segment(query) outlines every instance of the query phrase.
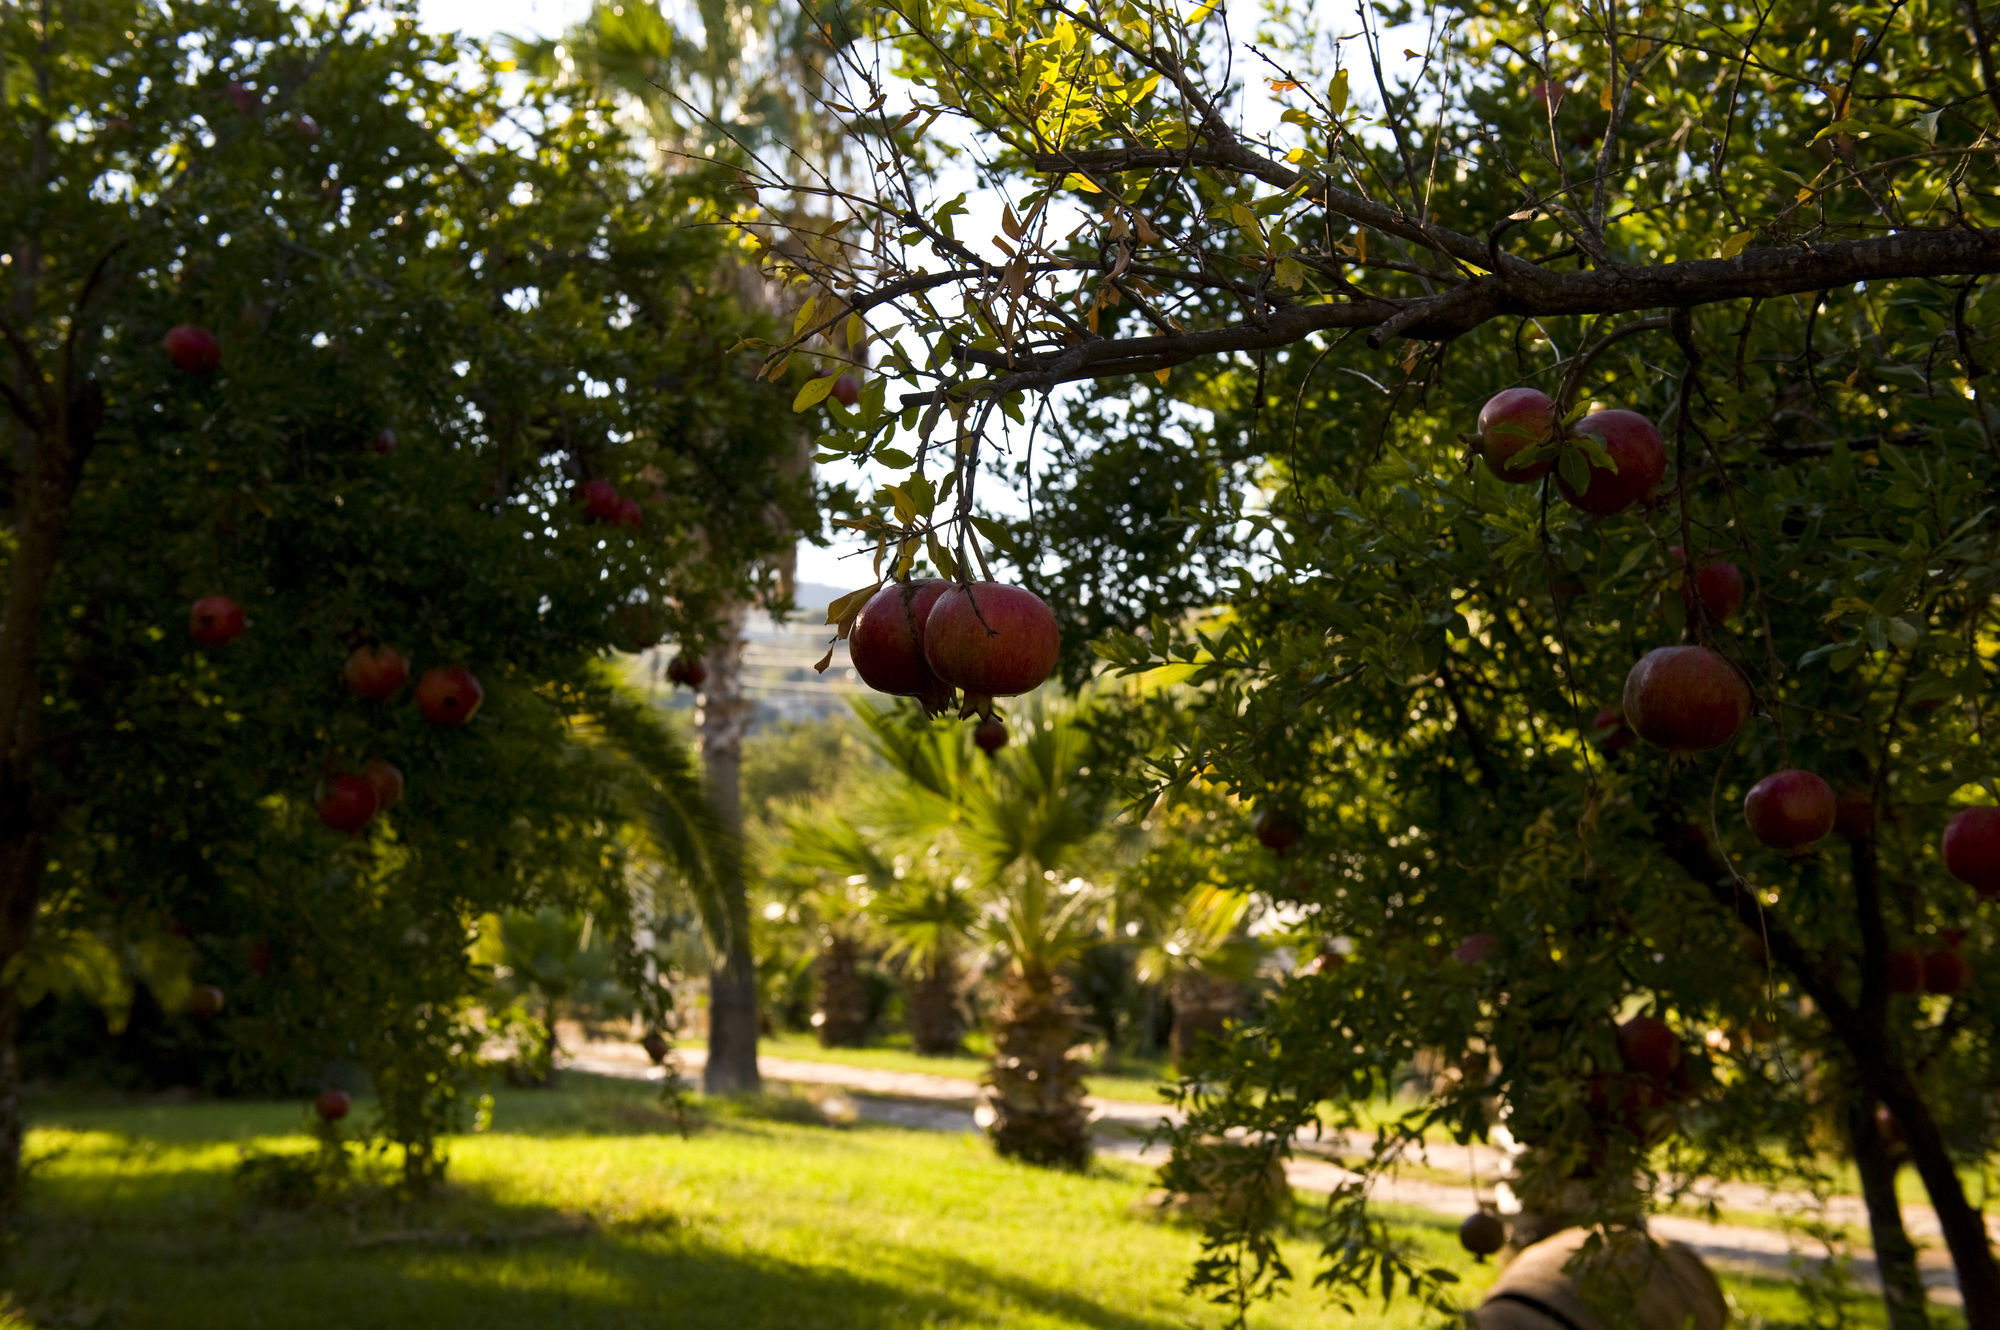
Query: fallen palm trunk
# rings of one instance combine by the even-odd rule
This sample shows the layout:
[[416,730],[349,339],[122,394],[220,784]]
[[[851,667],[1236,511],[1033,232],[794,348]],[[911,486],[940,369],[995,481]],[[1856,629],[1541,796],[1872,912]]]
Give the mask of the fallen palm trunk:
[[1571,1227],[1525,1249],[1508,1264],[1475,1315],[1480,1330],[1720,1330],[1727,1322],[1727,1307],[1717,1281],[1693,1252],[1677,1243],[1657,1244],[1643,1233],[1626,1230],[1599,1235],[1588,1229]]

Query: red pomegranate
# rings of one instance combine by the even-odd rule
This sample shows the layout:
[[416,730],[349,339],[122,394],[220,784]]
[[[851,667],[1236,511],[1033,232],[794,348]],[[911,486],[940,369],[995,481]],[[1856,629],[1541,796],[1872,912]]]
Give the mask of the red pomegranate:
[[1585,488],[1579,493],[1558,475],[1558,488],[1573,506],[1598,516],[1611,516],[1651,496],[1665,473],[1666,459],[1663,442],[1653,423],[1635,412],[1608,409],[1588,415],[1571,429],[1574,434],[1589,435],[1602,443],[1617,470],[1591,465]]
[[1669,1025],[1656,1017],[1641,1015],[1627,1020],[1618,1027],[1617,1040],[1621,1062],[1627,1071],[1665,1082],[1671,1080],[1682,1065],[1684,1053],[1680,1040]]
[[1744,802],[1744,816],[1754,836],[1767,847],[1797,851],[1825,837],[1834,828],[1837,806],[1831,786],[1814,772],[1788,768],[1765,777],[1749,790]]
[[1553,464],[1549,458],[1513,466],[1510,459],[1522,451],[1545,443],[1556,434],[1557,420],[1553,402],[1543,392],[1530,388],[1512,388],[1495,395],[1480,409],[1477,426],[1481,455],[1492,475],[1508,483],[1532,483],[1547,473]]
[[1842,789],[1836,797],[1835,828],[1842,837],[1851,841],[1871,840],[1875,835],[1876,813],[1871,791],[1866,787],[1850,786]]
[[369,444],[370,450],[376,453],[386,455],[396,451],[399,441],[396,431],[390,428],[383,428],[372,437]]
[[1498,954],[1500,950],[1500,941],[1495,935],[1483,932],[1470,935],[1462,940],[1452,953],[1452,959],[1458,964],[1467,968],[1477,967]]
[[989,582],[948,586],[932,606],[923,630],[925,656],[934,675],[965,693],[964,714],[989,714],[993,697],[1025,694],[1044,682],[1054,670],[1059,654],[1059,631],[1053,614],[1039,596],[1025,589]]
[[613,520],[617,526],[636,529],[642,526],[644,515],[642,507],[637,500],[630,498],[621,498],[617,503]]
[[[1681,592],[1684,605],[1691,617],[1697,600],[1710,621],[1715,624],[1726,623],[1740,611],[1746,595],[1745,580],[1741,570],[1734,564],[1716,557],[1711,550],[1704,553],[1702,563],[1683,583]],[[1685,564],[1683,547],[1676,545],[1669,548],[1669,554],[1676,564]]]
[[348,1115],[351,1109],[351,1098],[347,1093],[336,1089],[328,1089],[321,1092],[314,1101],[314,1110],[318,1117],[328,1123],[339,1121]]
[[379,644],[356,648],[350,655],[344,667],[343,675],[351,691],[365,700],[380,701],[392,696],[409,678],[408,659],[393,647]]
[[1645,1074],[1598,1074],[1589,1080],[1587,1101],[1591,1117],[1603,1126],[1618,1128],[1648,1146],[1665,1135],[1672,1121],[1666,1113],[1671,1101],[1670,1091],[1662,1079]]
[[860,398],[860,386],[858,381],[852,374],[842,374],[834,381],[829,394],[844,407],[853,408]]
[[621,497],[614,486],[604,480],[591,480],[580,486],[578,492],[584,503],[586,514],[591,520],[603,522],[615,521],[618,517]]
[[416,700],[421,714],[432,724],[442,726],[460,726],[468,722],[479,709],[483,699],[483,688],[470,670],[461,665],[433,667],[421,677],[416,690]]
[[612,613],[611,621],[613,645],[622,651],[636,655],[657,646],[662,639],[666,628],[665,615],[651,600],[620,604]]
[[1893,994],[1914,994],[1923,991],[1926,967],[1923,956],[1914,949],[1905,947],[1893,950],[1887,954],[1885,974],[1887,990]]
[[1944,867],[1953,876],[1971,886],[1982,896],[1990,896],[2000,891],[2000,807],[1976,807],[1962,810],[1952,818],[1943,834],[1941,845]]
[[400,769],[385,760],[376,759],[366,763],[361,772],[362,779],[367,782],[376,795],[376,808],[378,813],[386,812],[400,801],[405,791],[405,778]]
[[869,598],[857,618],[849,636],[849,658],[863,681],[879,693],[918,698],[929,715],[940,715],[950,706],[953,689],[935,674],[925,656],[925,627],[935,606],[950,584],[941,579],[922,579],[888,585]]
[[190,635],[199,645],[213,647],[226,644],[241,634],[245,627],[245,616],[240,606],[229,597],[217,595],[202,598],[193,604],[190,616]]
[[975,729],[973,738],[976,745],[990,756],[996,753],[1008,743],[1009,735],[1004,723],[993,718],[981,722]]
[[1949,996],[1956,995],[1965,987],[1970,975],[1969,965],[1960,953],[1955,943],[1924,954],[1922,965],[1922,988],[1927,993]]
[[665,1037],[658,1031],[650,1031],[640,1041],[640,1045],[655,1065],[663,1064],[671,1050],[670,1045]]
[[1544,107],[1558,107],[1568,92],[1564,82],[1544,80],[1535,84],[1530,90],[1530,96],[1535,102]]
[[1307,976],[1318,976],[1343,967],[1346,963],[1346,957],[1338,952],[1322,951],[1307,962],[1300,973]]
[[186,1001],[186,1011],[197,1019],[209,1020],[220,1014],[225,1005],[225,995],[222,989],[212,984],[201,984],[191,988]]
[[700,659],[682,654],[675,657],[667,666],[667,676],[671,682],[699,691],[708,676],[705,666]]
[[1262,845],[1281,855],[1293,848],[1302,839],[1304,830],[1298,818],[1284,808],[1263,808],[1254,815],[1251,825],[1253,833]]
[[1462,1247],[1481,1261],[1501,1250],[1507,1242],[1507,1230],[1504,1221],[1495,1213],[1482,1209],[1468,1216],[1461,1224],[1458,1235]]
[[362,829],[377,813],[378,797],[374,786],[362,776],[340,775],[331,780],[315,806],[320,820],[331,829],[352,835]]
[[162,346],[176,366],[184,372],[197,375],[207,375],[218,369],[221,362],[221,348],[218,340],[207,328],[184,324],[171,328],[162,338]]
[[1670,646],[1651,650],[1634,665],[1626,680],[1623,699],[1625,719],[1640,738],[1679,757],[1721,746],[1733,738],[1751,711],[1751,695],[1743,677],[1727,659],[1707,648],[1696,646]]
[[1635,742],[1635,738],[1626,722],[1622,710],[1614,705],[1601,708],[1593,720],[1592,729],[1599,747],[1607,755],[1616,754],[1628,748]]

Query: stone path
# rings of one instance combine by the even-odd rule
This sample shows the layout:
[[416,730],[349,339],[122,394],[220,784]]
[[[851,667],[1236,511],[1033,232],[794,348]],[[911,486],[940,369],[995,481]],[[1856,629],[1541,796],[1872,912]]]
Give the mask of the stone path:
[[[758,1059],[766,1080],[845,1091],[860,1118],[909,1128],[976,1133],[977,1084],[959,1077],[767,1056]],[[1714,1264],[1781,1278],[1792,1274],[1798,1261],[1815,1259],[1800,1253],[1791,1237],[1778,1229],[1708,1222],[1680,1215],[1656,1215],[1647,1222],[1654,1236],[1683,1243]],[[1472,1174],[1486,1187],[1504,1171],[1504,1156],[1497,1148],[1448,1144],[1426,1145],[1408,1160],[1414,1166],[1466,1175],[1464,1184],[1393,1175],[1377,1177],[1369,1190],[1372,1199],[1456,1217],[1469,1212]],[[1091,1096],[1087,1101],[1098,1126],[1096,1148],[1110,1156],[1148,1162],[1164,1161],[1166,1146],[1145,1144],[1144,1133],[1162,1121],[1180,1116],[1171,1108]],[[1368,1153],[1372,1139],[1334,1136],[1301,1144],[1285,1171],[1294,1188],[1326,1194],[1356,1177],[1337,1160]],[[1904,1224],[1923,1249],[1923,1275],[1932,1300],[1941,1305],[1962,1305],[1933,1211],[1927,1206],[1904,1206]],[[1810,1208],[1811,1198],[1747,1183],[1704,1183],[1696,1199],[1712,1199],[1723,1209],[1778,1214]],[[635,1045],[592,1041],[569,1054],[568,1065],[580,1071],[629,1078],[658,1078],[660,1074]],[[1824,1210],[1827,1222],[1866,1228],[1866,1211],[1858,1197],[1834,1197]],[[676,1050],[682,1073],[697,1081],[706,1055],[701,1050]],[[1874,1269],[1865,1252],[1856,1252],[1853,1270],[1858,1281],[1873,1287]]]

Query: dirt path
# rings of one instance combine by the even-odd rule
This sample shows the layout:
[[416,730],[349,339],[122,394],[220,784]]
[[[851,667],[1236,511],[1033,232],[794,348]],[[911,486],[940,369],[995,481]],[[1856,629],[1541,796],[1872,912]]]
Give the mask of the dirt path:
[[[772,1081],[840,1090],[850,1095],[858,1117],[897,1126],[929,1130],[975,1132],[976,1083],[957,1077],[766,1056],[758,1059],[763,1076]],[[1798,1262],[1816,1259],[1799,1251],[1794,1239],[1779,1229],[1707,1222],[1679,1215],[1655,1215],[1648,1222],[1654,1236],[1683,1243],[1714,1264],[1783,1278],[1793,1273]],[[1457,1217],[1469,1212],[1472,1175],[1486,1188],[1503,1172],[1504,1155],[1492,1146],[1428,1145],[1408,1159],[1415,1168],[1450,1172],[1468,1178],[1462,1183],[1393,1175],[1376,1178],[1369,1192],[1373,1199]],[[1163,1162],[1167,1149],[1143,1142],[1145,1131],[1178,1114],[1168,1108],[1092,1096],[1087,1100],[1097,1124],[1097,1148],[1106,1155],[1146,1162]],[[1355,1177],[1338,1163],[1340,1156],[1367,1154],[1371,1140],[1331,1138],[1304,1144],[1285,1170],[1294,1188],[1326,1194]],[[1934,1303],[1961,1306],[1953,1271],[1942,1250],[1935,1215],[1928,1206],[1904,1206],[1904,1222],[1923,1249],[1923,1274]],[[1778,1214],[1808,1209],[1811,1198],[1746,1183],[1713,1183],[1700,1191],[1723,1209]],[[583,1072],[649,1079],[660,1075],[634,1045],[593,1042],[570,1054],[569,1065]],[[1866,1228],[1866,1213],[1858,1197],[1834,1197],[1824,1211],[1829,1222]],[[681,1050],[676,1053],[683,1074],[697,1078],[705,1057],[701,1050]],[[1872,1287],[1875,1273],[1868,1252],[1856,1251],[1853,1270],[1858,1281]]]

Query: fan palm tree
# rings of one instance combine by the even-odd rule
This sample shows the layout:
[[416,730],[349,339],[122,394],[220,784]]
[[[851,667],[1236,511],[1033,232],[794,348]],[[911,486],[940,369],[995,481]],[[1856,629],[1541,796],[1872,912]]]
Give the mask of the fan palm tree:
[[891,939],[890,958],[903,961],[912,1046],[920,1055],[943,1056],[960,1050],[965,1027],[960,997],[965,972],[963,956],[980,916],[971,878],[964,875],[947,876],[935,861],[925,866],[929,871],[899,882],[897,888],[877,901],[874,916]]
[[1136,977],[1143,983],[1163,985],[1173,1014],[1168,1046],[1176,1068],[1186,1072],[1203,1043],[1221,1035],[1228,1020],[1243,1014],[1247,984],[1254,977],[1261,949],[1245,930],[1251,899],[1247,892],[1201,883],[1164,902],[1164,908],[1152,901],[1141,907],[1141,937],[1146,941],[1135,962]]
[[877,897],[896,886],[897,868],[872,839],[838,811],[820,802],[788,808],[772,836],[768,881],[789,887],[803,914],[818,927],[820,947],[814,965],[819,1004],[813,1019],[818,1040],[825,1047],[855,1047],[866,1041],[871,1009],[861,967],[873,921],[870,908]]

